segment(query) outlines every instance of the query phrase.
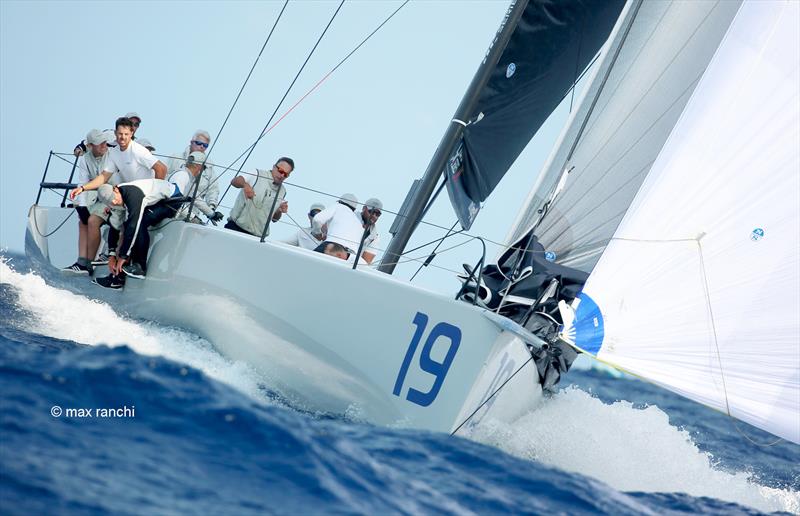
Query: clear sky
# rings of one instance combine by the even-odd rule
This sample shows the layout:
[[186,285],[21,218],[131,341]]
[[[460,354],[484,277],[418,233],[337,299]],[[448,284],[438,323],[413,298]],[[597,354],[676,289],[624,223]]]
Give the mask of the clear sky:
[[[0,247],[22,251],[27,210],[33,204],[49,151],[68,152],[91,128],[112,128],[116,117],[135,110],[144,119],[137,136],[149,139],[161,154],[180,154],[197,128],[207,129],[214,138],[284,2],[37,2],[4,0],[0,2]],[[297,163],[287,194],[291,216],[303,225],[311,202],[333,203],[333,198],[299,189],[299,185],[335,195],[351,191],[362,201],[376,195],[390,211],[398,210],[413,179],[422,175],[507,8],[503,0],[463,1],[412,1],[260,142],[244,169],[269,168],[279,155],[291,156]],[[338,1],[291,1],[209,160],[218,165],[229,166],[256,138],[336,8]],[[346,2],[278,113],[282,115],[402,2],[394,0]],[[487,203],[470,232],[501,242],[542,166],[566,116],[563,106],[526,150]],[[480,243],[473,242],[442,254],[433,264],[453,270],[479,259]],[[452,272],[428,268],[414,282],[449,295],[459,287]],[[456,220],[445,192],[425,220],[448,227]],[[66,181],[71,164],[54,158],[48,179]],[[442,236],[442,230],[422,227],[408,247]],[[287,216],[272,232],[272,238],[287,236],[296,230]],[[388,244],[391,215],[385,214],[379,222],[383,249]],[[410,263],[398,267],[397,276],[408,278],[418,266]],[[46,192],[41,204],[57,204],[60,199]],[[493,260],[500,248],[490,244],[488,259]],[[442,244],[444,249],[465,240],[457,237]],[[235,191],[223,200],[223,206],[232,207]],[[230,180],[231,174],[221,178],[221,192]]]

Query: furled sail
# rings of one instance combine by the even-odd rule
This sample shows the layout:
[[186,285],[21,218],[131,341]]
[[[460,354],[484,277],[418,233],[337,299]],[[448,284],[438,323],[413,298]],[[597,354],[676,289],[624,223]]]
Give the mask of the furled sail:
[[607,38],[623,6],[623,0],[530,0],[499,60],[492,70],[488,82],[479,92],[474,108],[461,123],[465,124],[461,140],[452,151],[446,167],[448,191],[462,227],[468,229],[477,214],[479,203],[486,199],[537,131],[570,89],[576,77],[587,65]]
[[632,1],[626,4],[579,104],[548,161],[507,239],[509,245],[519,240],[533,229],[544,247],[560,264],[590,272],[619,223],[680,115],[740,6],[739,1],[698,2]]
[[[696,88],[657,158],[571,310],[564,310],[565,335],[579,347],[601,359],[683,395],[794,442],[800,441],[800,3],[790,0],[779,2],[752,1],[742,5]],[[605,215],[592,224],[575,224],[574,215],[584,204],[571,195],[575,202],[558,204],[565,232],[572,221],[569,239],[552,232],[559,224],[554,219],[542,226],[552,245],[579,244],[603,245],[606,236],[590,234],[605,227]],[[612,185],[598,184],[591,197],[611,197],[626,184],[618,182]],[[611,172],[617,169],[613,156],[601,167]],[[660,87],[662,96],[682,93]],[[622,110],[614,119],[635,115]],[[588,265],[594,261],[584,258],[578,262]],[[702,8],[706,2],[688,2]]]

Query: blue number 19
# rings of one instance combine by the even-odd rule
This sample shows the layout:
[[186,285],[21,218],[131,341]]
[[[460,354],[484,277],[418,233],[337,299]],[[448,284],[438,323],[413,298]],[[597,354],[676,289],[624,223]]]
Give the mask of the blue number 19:
[[[429,391],[425,393],[413,388],[409,388],[406,399],[421,406],[429,406],[436,399],[459,347],[461,338],[461,332],[459,328],[448,323],[440,322],[431,330],[419,356],[419,365],[420,369],[434,376],[435,380]],[[417,326],[403,361],[394,386],[393,394],[399,397],[409,368],[428,322],[428,316],[422,312],[417,312],[412,323]],[[449,347],[442,362],[438,362],[431,357],[431,352],[435,343],[439,337],[446,337],[449,341]]]

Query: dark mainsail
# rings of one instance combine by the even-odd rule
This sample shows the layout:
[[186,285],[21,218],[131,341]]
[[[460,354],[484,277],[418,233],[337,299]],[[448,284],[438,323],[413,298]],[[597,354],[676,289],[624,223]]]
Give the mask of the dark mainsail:
[[476,217],[482,201],[489,195],[536,132],[569,90],[578,74],[589,62],[609,35],[624,4],[624,0],[517,0],[512,2],[497,34],[461,102],[420,183],[417,195],[409,204],[409,210],[404,216],[380,266],[381,271],[391,273],[421,217],[439,177],[445,172],[450,197],[462,227],[468,229]]
[[[448,188],[462,227],[468,230],[477,214],[476,206],[487,198],[534,135],[572,87],[578,73],[585,68],[607,38],[622,9],[623,0],[530,0],[506,47],[492,71],[489,80],[482,90],[463,130],[461,146],[457,146],[453,154],[460,151],[461,173],[448,174]],[[459,199],[461,191],[467,199]]]

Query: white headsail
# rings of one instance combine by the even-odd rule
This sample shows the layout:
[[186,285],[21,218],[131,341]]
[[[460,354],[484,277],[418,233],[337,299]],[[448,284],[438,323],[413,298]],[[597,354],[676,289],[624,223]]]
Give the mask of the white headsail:
[[[564,335],[595,356],[693,399],[794,442],[800,442],[800,96],[800,4],[791,0],[782,2],[745,2],[738,12],[626,213],[595,265],[579,299],[573,305],[575,318]],[[608,162],[609,171],[621,165]]]
[[513,244],[536,224],[535,234],[548,252],[552,252],[559,264],[590,272],[616,228],[679,117],[740,6],[739,0],[672,2],[659,0],[645,1],[630,0],[625,7],[598,63],[593,77],[531,195],[527,206],[520,214],[507,242]]

